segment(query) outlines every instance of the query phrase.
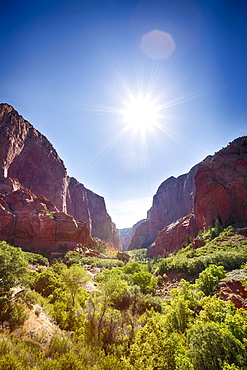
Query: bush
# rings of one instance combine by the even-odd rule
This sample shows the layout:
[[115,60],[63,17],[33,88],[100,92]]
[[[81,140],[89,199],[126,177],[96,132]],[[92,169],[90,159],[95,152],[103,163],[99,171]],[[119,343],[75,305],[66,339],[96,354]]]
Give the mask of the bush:
[[196,280],[196,285],[200,288],[198,289],[202,290],[205,295],[208,295],[213,292],[213,291],[216,287],[219,281],[225,277],[226,273],[223,267],[223,266],[210,265],[209,267],[199,274],[199,279]]

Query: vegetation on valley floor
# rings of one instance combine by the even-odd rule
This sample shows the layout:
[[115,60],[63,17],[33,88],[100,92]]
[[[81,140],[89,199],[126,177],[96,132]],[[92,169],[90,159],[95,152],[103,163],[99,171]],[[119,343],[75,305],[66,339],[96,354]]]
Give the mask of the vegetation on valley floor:
[[[98,260],[94,257],[85,257],[76,252],[65,255],[62,260],[49,266],[47,259],[41,256],[25,252],[4,242],[0,242],[0,322],[2,326],[0,337],[0,369],[19,370],[78,370],[82,369],[107,370],[115,369],[144,370],[242,370],[247,369],[247,310],[235,308],[231,301],[224,302],[214,291],[221,280],[227,278],[227,272],[245,266],[247,274],[247,241],[245,237],[235,233],[233,227],[228,227],[211,240],[210,231],[200,236],[207,242],[204,247],[193,249],[188,245],[172,256],[155,260],[147,260],[143,251],[131,251],[132,261],[126,263],[116,260]],[[38,305],[50,315],[60,329],[59,334],[53,336],[50,341],[45,341],[42,335],[30,338],[22,326],[27,317],[27,307],[32,308],[34,304]],[[184,274],[176,288],[169,291],[169,295],[162,299],[156,296],[156,289],[164,287],[172,272]],[[84,265],[101,268],[95,279],[96,290],[89,292],[84,288],[90,276],[86,272]],[[242,271],[241,278],[246,278]]]

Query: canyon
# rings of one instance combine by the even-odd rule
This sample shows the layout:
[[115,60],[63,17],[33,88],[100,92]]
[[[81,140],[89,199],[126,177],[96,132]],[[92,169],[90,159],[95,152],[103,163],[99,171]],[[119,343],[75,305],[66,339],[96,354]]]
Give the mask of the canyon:
[[188,237],[195,238],[200,230],[205,230],[218,219],[224,226],[247,218],[247,136],[238,138],[213,155],[207,156],[202,162],[195,165],[189,172],[178,177],[172,176],[162,182],[153,198],[152,208],[147,212],[147,218],[138,222],[129,230],[120,230],[120,234],[107,211],[104,198],[88,189],[76,179],[69,176],[64,163],[48,139],[37,130],[11,106],[7,104],[0,104],[0,237],[23,248],[38,251],[57,251],[62,248],[74,249],[78,244],[85,246],[95,246],[94,238],[98,238],[107,243],[111,243],[115,249],[129,250],[146,248],[148,257],[156,257],[168,255],[178,250],[185,244]]

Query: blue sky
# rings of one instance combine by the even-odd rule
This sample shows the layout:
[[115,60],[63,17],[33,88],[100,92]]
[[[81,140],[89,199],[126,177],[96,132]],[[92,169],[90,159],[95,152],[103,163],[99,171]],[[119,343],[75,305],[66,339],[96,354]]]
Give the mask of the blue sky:
[[[51,141],[66,165],[69,175],[75,177],[88,188],[105,198],[107,209],[118,228],[128,227],[145,217],[159,185],[168,177],[183,174],[209,154],[213,154],[235,138],[246,134],[247,122],[247,5],[245,0],[144,0],[128,1],[112,0],[92,1],[66,0],[13,0],[1,2],[0,44],[1,50],[0,89],[0,101],[9,103]],[[136,129],[126,124],[124,113],[129,102],[139,96],[149,97],[159,108],[157,125],[145,131]]]

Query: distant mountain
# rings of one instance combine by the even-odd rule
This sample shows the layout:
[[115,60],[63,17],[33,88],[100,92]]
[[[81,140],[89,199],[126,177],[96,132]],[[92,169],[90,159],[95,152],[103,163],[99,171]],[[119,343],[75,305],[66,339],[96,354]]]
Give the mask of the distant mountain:
[[186,242],[186,235],[196,236],[199,230],[207,228],[210,225],[218,218],[225,225],[231,222],[243,219],[247,219],[247,137],[245,136],[235,140],[226,147],[212,156],[208,156],[205,160],[195,166],[186,174],[179,176],[178,178],[172,177],[166,180],[160,185],[154,198],[152,207],[148,213],[148,217],[135,230],[129,245],[128,249],[143,248],[148,248],[147,255],[154,256],[163,255],[165,252],[170,253],[181,248],[181,245]]
[[130,243],[137,227],[145,220],[142,220],[138,222],[131,228],[126,228],[117,230],[119,231],[120,238],[120,242],[123,250],[128,250],[129,248]]
[[[9,192],[22,191],[26,203],[31,203],[35,198],[44,199],[43,205],[47,202],[52,205],[52,212],[64,213],[64,220],[68,215],[71,222],[76,225],[77,221],[83,221],[88,231],[88,235],[102,239],[103,241],[112,243],[116,249],[120,249],[120,244],[119,235],[114,224],[106,210],[104,198],[87,189],[75,179],[68,176],[67,171],[63,162],[50,142],[15,110],[13,107],[7,104],[0,104],[0,192],[6,201]],[[2,216],[0,213],[0,223],[2,218],[6,218],[6,214],[11,213],[15,221],[12,226],[11,237],[15,237],[17,232],[15,224],[19,222],[21,218],[21,213],[16,208],[12,211],[10,202],[9,204],[2,202]],[[28,243],[35,245],[36,236],[32,229]],[[74,229],[73,240],[72,244],[81,241],[76,235],[78,230]],[[40,204],[40,208],[45,216],[50,212],[46,205],[42,207]],[[55,232],[54,237],[58,245],[59,240],[59,236]],[[70,240],[67,235],[62,238],[61,242]],[[12,179],[19,179],[13,181],[19,184],[14,187]],[[21,212],[28,213],[28,209],[26,208]],[[18,236],[19,243],[21,247],[21,238]],[[1,231],[2,236],[7,237],[7,235],[3,235],[3,228]],[[30,202],[27,196],[29,190]],[[63,228],[66,230],[66,221]],[[20,209],[20,198],[19,201],[18,199]],[[26,244],[24,240],[22,244]]]

